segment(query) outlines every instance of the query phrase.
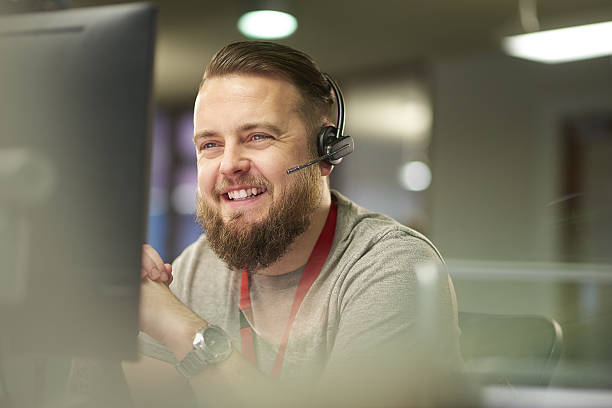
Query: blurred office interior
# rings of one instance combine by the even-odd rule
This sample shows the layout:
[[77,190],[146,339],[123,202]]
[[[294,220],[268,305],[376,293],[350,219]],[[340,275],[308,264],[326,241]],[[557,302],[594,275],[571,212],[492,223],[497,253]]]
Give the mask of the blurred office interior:
[[[331,186],[369,209],[381,212],[430,236],[446,258],[456,286],[460,310],[543,315],[559,320],[565,332],[563,361],[612,363],[612,303],[612,184],[609,179],[612,172],[612,69],[610,56],[560,64],[547,64],[510,57],[499,46],[502,35],[522,33],[518,1],[429,2],[353,2],[293,3],[300,25],[294,36],[280,41],[307,52],[342,85],[347,101],[347,132],[356,139],[356,151],[333,171]],[[234,26],[241,4],[231,1],[222,9],[213,2],[160,2],[156,77],[157,108],[155,117],[149,240],[168,259],[172,259],[201,232],[193,217],[196,176],[192,141],[192,106],[203,68],[216,49],[231,41],[245,39]],[[553,27],[611,20],[612,9],[607,1],[548,1],[537,1],[539,24]],[[407,163],[425,163],[432,177],[427,187],[427,173],[405,174]],[[410,177],[416,177],[417,188],[409,187]],[[74,1],[85,6],[99,1]],[[594,379],[610,385],[612,379]]]
[[[556,319],[564,330],[564,348],[556,379],[561,385],[579,380],[572,373],[595,384],[612,385],[607,369],[612,363],[612,295],[612,182],[612,80],[611,56],[550,65],[505,55],[500,45],[502,36],[526,32],[519,9],[522,1],[456,2],[383,1],[375,5],[363,1],[293,4],[300,26],[293,36],[281,42],[305,51],[340,82],[347,100],[347,132],[356,139],[356,151],[333,171],[331,186],[369,209],[381,212],[430,236],[446,258],[456,288],[460,310],[504,314],[536,314]],[[192,142],[192,106],[202,69],[215,51],[229,41],[244,39],[233,24],[240,4],[231,2],[222,10],[204,2],[173,4],[161,0],[157,63],[157,102],[151,204],[150,242],[170,260],[201,232],[193,217],[196,175]],[[612,5],[605,1],[537,1],[537,16],[541,29],[612,20]],[[582,364],[594,363],[604,374],[585,379]],[[561,375],[566,363],[569,375]]]
[[[612,388],[612,182],[612,60],[610,55],[567,63],[549,64],[509,56],[501,49],[501,37],[529,31],[518,9],[527,3],[518,0],[422,1],[313,1],[291,3],[300,25],[294,35],[278,41],[307,52],[341,84],[347,103],[347,131],[355,140],[356,151],[332,172],[331,186],[366,208],[381,212],[428,235],[446,258],[461,311],[545,316],[559,321],[564,333],[563,353],[550,385]],[[194,219],[196,176],[192,134],[192,107],[203,69],[215,51],[230,41],[246,39],[235,26],[243,4],[239,2],[157,0],[159,15],[155,76],[155,109],[148,240],[169,262],[202,232]],[[604,0],[540,0],[535,3],[540,30],[612,20],[612,4]],[[80,7],[122,3],[117,1],[72,0],[70,6]]]

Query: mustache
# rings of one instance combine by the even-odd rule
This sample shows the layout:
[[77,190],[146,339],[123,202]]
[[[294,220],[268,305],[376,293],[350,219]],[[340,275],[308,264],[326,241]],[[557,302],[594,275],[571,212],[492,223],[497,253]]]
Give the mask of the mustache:
[[235,179],[230,180],[225,178],[219,182],[215,185],[214,192],[215,196],[220,196],[224,190],[230,187],[237,185],[251,185],[262,186],[271,193],[274,189],[273,185],[266,178],[247,175],[243,175]]

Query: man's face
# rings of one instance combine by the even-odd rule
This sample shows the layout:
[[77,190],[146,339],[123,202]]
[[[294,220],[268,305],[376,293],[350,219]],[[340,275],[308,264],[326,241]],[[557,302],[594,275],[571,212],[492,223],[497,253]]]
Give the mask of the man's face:
[[[207,79],[197,95],[194,113],[194,136],[198,165],[198,217],[206,228],[209,241],[217,239],[223,242],[211,242],[218,255],[234,268],[244,266],[245,259],[257,252],[276,252],[251,266],[264,266],[282,255],[293,240],[308,227],[312,213],[321,200],[321,180],[318,166],[306,169],[297,174],[287,175],[285,170],[312,158],[308,148],[308,136],[304,122],[298,110],[300,97],[296,88],[285,80],[249,75],[230,75]],[[287,244],[255,241],[272,240],[277,236],[284,241],[289,240]],[[245,247],[243,256],[234,256]],[[225,255],[218,252],[230,252]]]

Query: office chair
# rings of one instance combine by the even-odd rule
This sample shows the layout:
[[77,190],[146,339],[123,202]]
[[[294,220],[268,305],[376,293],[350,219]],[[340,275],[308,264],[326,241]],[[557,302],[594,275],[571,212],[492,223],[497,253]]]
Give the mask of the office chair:
[[466,374],[485,384],[499,384],[548,386],[562,350],[563,337],[561,327],[555,320],[539,316],[499,315],[479,313],[459,312],[459,325],[462,331],[460,342],[462,355],[464,359]]

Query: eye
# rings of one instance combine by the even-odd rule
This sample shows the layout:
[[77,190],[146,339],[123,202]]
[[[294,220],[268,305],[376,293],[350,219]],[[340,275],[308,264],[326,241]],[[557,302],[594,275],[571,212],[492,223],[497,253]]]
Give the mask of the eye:
[[256,134],[252,136],[252,140],[257,142],[258,141],[266,140],[267,139],[271,138],[270,136],[263,134]]
[[209,150],[218,146],[217,143],[213,142],[206,142],[208,143],[203,143],[199,145],[198,150],[201,151],[205,150]]

